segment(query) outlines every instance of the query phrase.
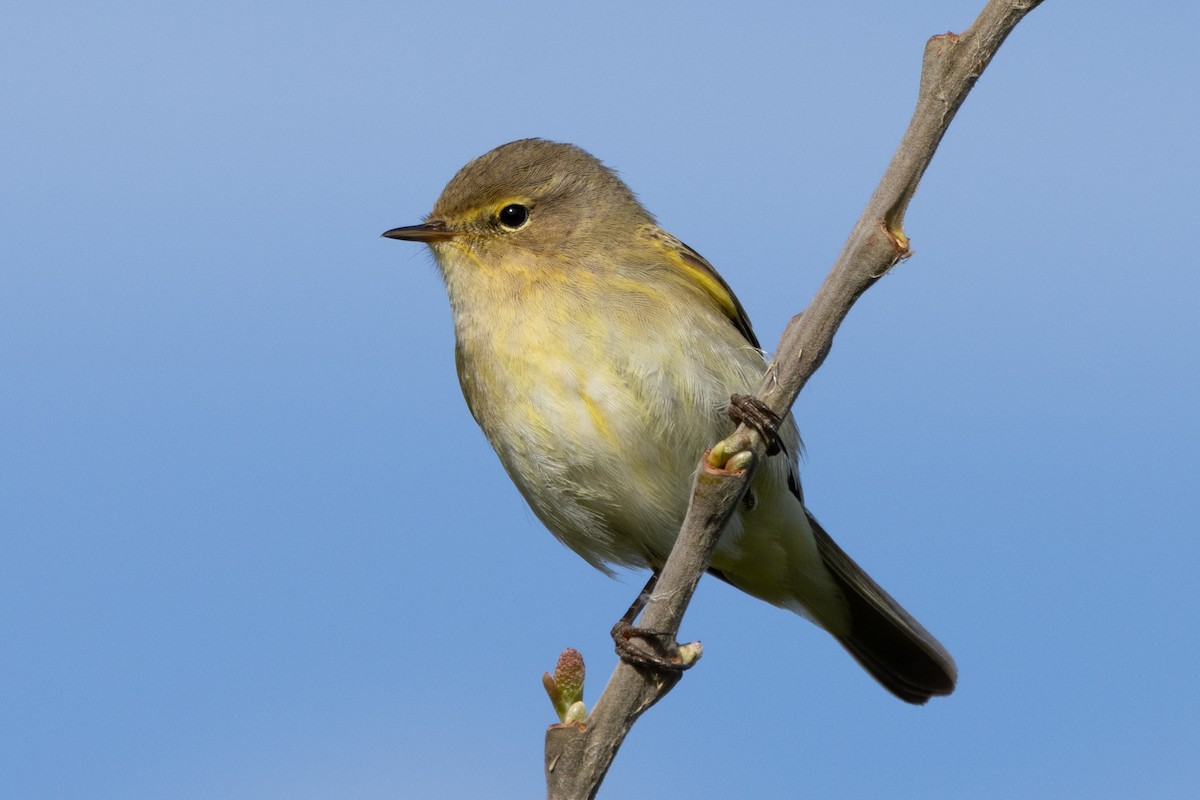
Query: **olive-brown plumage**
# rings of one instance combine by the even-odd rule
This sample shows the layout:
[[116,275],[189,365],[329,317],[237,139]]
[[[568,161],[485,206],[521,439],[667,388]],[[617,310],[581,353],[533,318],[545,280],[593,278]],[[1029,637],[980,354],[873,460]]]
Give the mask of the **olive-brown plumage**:
[[[426,242],[435,254],[453,309],[458,375],[469,408],[532,510],[561,541],[597,568],[663,566],[682,521],[698,456],[734,429],[724,411],[732,393],[754,393],[767,368],[746,314],[730,288],[703,258],[661,228],[611,169],[573,145],[530,139],[508,143],[470,162],[450,181],[424,224],[387,231],[386,237]],[[750,486],[754,501],[738,508],[710,561],[713,573],[749,594],[807,617],[832,634],[882,685],[909,703],[952,692],[957,672],[947,651],[838,547],[802,505],[796,462],[800,438],[790,415],[779,431],[787,454],[763,463]]]

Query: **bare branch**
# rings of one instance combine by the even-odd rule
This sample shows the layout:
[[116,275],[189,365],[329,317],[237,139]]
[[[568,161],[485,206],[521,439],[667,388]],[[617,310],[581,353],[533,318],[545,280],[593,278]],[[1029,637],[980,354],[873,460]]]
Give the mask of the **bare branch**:
[[[931,38],[926,45],[916,109],[896,153],[831,270],[807,309],[792,319],[785,330],[759,395],[780,417],[786,414],[803,386],[824,361],[837,330],[857,298],[909,253],[909,241],[903,230],[904,214],[919,182],[955,114],[1007,35],[1042,0],[990,0],[974,23],[960,35],[948,33]],[[546,773],[549,798],[594,798],[620,745],[638,717],[674,687],[680,676],[641,671],[620,662],[584,726],[553,726],[546,734]],[[648,629],[676,634],[687,606],[723,529],[749,484],[755,464],[765,457],[766,444],[757,432],[743,425],[735,434],[755,456],[751,466],[738,474],[713,469],[702,459],[685,522],[640,624]]]

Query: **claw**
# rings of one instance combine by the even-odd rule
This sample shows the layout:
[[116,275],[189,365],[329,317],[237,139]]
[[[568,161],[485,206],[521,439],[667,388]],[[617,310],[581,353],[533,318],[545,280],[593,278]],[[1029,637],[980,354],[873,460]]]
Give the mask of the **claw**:
[[[680,646],[667,633],[639,628],[622,619],[612,628],[612,635],[617,653],[622,660],[631,665],[671,672],[680,672],[690,668],[702,656],[703,649],[698,641]],[[640,647],[634,644],[635,639],[639,640],[650,648]]]
[[738,424],[744,424],[754,429],[762,435],[767,443],[767,455],[771,456],[785,450],[783,443],[778,431],[782,419],[760,399],[751,395],[735,394],[731,396],[727,412],[731,419]]
[[[635,627],[633,623],[648,601],[657,583],[659,574],[656,570],[623,617],[613,627],[611,633],[618,656],[631,665],[668,672],[680,672],[691,667],[702,656],[703,648],[698,641],[680,646],[668,633]],[[639,646],[634,644],[635,638],[645,644]]]

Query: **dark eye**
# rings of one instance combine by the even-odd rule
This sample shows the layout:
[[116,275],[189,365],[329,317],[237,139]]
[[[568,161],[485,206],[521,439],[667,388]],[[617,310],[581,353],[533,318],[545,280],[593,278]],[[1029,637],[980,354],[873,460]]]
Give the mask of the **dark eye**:
[[498,220],[501,225],[506,228],[515,230],[521,227],[527,222],[529,215],[529,211],[526,206],[518,204],[510,204],[501,209],[498,215]]

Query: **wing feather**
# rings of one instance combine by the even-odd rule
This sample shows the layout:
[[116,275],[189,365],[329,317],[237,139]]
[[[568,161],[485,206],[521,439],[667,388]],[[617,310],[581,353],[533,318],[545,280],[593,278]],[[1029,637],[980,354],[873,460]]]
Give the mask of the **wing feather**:
[[761,346],[752,328],[748,315],[731,288],[710,263],[693,249],[671,234],[655,226],[645,226],[641,233],[659,246],[666,252],[670,264],[688,279],[689,284],[702,287],[734,326],[755,349],[761,350]]

